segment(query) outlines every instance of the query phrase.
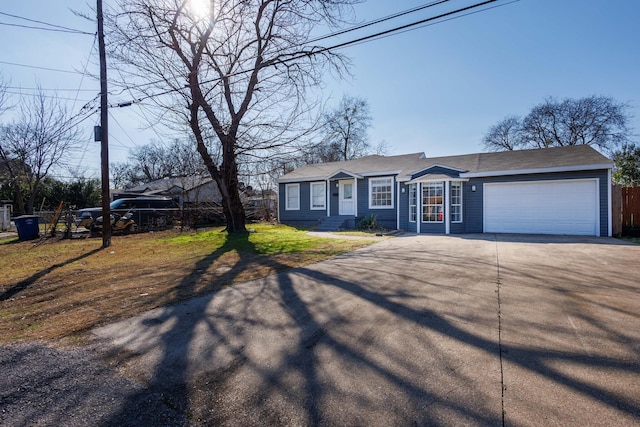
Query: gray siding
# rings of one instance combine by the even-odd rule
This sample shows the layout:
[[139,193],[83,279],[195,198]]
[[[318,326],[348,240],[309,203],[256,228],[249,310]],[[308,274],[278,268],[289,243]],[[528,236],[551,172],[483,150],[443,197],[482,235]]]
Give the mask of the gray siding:
[[394,176],[392,185],[394,189],[393,201],[394,205],[394,208],[376,209],[369,209],[369,179],[378,177],[368,177],[358,181],[358,201],[358,218],[363,218],[374,214],[378,223],[382,226],[389,229],[395,229],[397,222],[396,210],[397,198],[397,183]]
[[279,184],[279,205],[280,222],[284,224],[299,226],[313,226],[317,225],[320,218],[326,217],[326,210],[310,210],[310,183],[308,182],[299,182],[300,190],[300,210],[286,210],[286,184]]

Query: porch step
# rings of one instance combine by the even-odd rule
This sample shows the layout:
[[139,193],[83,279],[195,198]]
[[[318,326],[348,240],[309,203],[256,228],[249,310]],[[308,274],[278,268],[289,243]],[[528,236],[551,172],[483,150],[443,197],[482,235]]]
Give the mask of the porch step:
[[324,232],[332,231],[336,231],[344,227],[346,220],[351,217],[345,216],[332,216],[330,217],[326,217],[319,220],[319,224],[316,231],[326,231]]

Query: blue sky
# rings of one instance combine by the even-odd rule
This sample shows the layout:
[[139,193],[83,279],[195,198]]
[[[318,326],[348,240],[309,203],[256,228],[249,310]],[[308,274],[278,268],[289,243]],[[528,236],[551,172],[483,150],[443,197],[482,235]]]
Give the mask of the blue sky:
[[[489,127],[507,115],[523,115],[549,95],[557,98],[605,95],[630,104],[634,118],[630,123],[636,133],[640,132],[640,27],[637,22],[640,15],[640,2],[629,0],[521,0],[511,4],[386,38],[347,48],[341,51],[352,58],[352,78],[340,82],[328,75],[325,86],[315,91],[335,105],[343,93],[368,99],[373,117],[372,142],[386,141],[390,154],[425,152],[429,157],[482,151],[481,139]],[[79,100],[67,100],[75,113],[99,91],[96,80],[76,74],[19,67],[5,62],[68,70],[83,71],[94,40],[93,36],[49,32],[1,25],[0,74],[16,88],[10,91],[26,93],[38,83],[45,89],[58,89],[58,96]],[[0,11],[94,33],[93,24],[72,14],[69,8],[91,14],[84,0],[56,1],[26,0],[2,4]],[[129,148],[146,144],[158,135],[145,129],[138,107],[112,110],[110,159],[124,162]],[[369,0],[356,8],[358,18],[365,21],[424,4],[429,1],[405,1]],[[99,176],[99,145],[92,141],[91,127],[99,121],[97,115],[86,121],[86,143],[81,152],[73,156],[72,163],[85,168],[89,176]],[[377,30],[428,17],[437,12],[476,3],[468,0],[454,0],[444,7],[418,13],[376,28]],[[95,47],[87,71],[98,73]],[[34,24],[0,15],[0,23]],[[110,78],[117,78],[117,73],[111,69]],[[8,121],[11,115],[5,115],[0,122]],[[81,92],[61,90],[81,88]]]

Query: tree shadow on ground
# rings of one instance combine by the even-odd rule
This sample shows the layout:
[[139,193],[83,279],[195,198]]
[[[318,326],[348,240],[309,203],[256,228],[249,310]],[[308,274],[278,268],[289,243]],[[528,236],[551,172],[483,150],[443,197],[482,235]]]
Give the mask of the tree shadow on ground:
[[55,264],[34,274],[28,278],[17,283],[9,289],[1,294],[0,295],[0,301],[5,301],[10,299],[19,293],[27,289],[27,288],[38,280],[57,269],[81,260],[99,252],[103,249],[101,248],[97,248],[82,254],[76,257],[68,259],[63,262]]
[[[188,311],[179,305],[166,307],[157,316],[144,320],[149,327],[167,325],[156,341],[162,353],[145,389],[127,398],[127,404],[104,425],[140,425],[141,419],[131,415],[144,413],[143,423],[149,425],[183,425],[209,421],[216,425],[245,425],[268,424],[291,425],[360,424],[371,418],[355,416],[357,412],[376,411],[377,394],[390,392],[366,390],[366,377],[380,378],[397,396],[387,395],[389,411],[397,424],[441,425],[443,413],[455,419],[483,425],[499,425],[504,423],[501,411],[491,410],[491,404],[470,406],[467,401],[454,398],[465,392],[453,389],[445,393],[418,373],[409,373],[414,368],[429,369],[406,360],[412,357],[382,343],[385,338],[366,330],[354,338],[339,330],[348,330],[352,317],[358,316],[359,305],[389,316],[389,321],[413,328],[413,333],[439,337],[496,362],[501,358],[527,371],[633,417],[640,417],[640,407],[637,401],[580,378],[572,376],[553,366],[553,362],[566,361],[588,369],[614,370],[634,375],[640,372],[637,360],[625,360],[615,357],[589,356],[577,351],[550,352],[543,349],[500,343],[497,338],[497,300],[494,307],[495,338],[471,331],[451,313],[444,314],[421,304],[419,288],[399,291],[398,286],[366,283],[369,277],[381,274],[381,282],[397,283],[399,276],[409,281],[411,273],[392,274],[379,266],[382,256],[385,263],[411,262],[411,255],[379,251],[375,256],[360,252],[351,255],[356,261],[333,263],[334,272],[313,267],[296,268],[260,282],[262,287],[246,301],[242,319],[226,314],[206,312],[207,307],[219,294],[207,295]],[[218,356],[225,360],[195,382],[190,375],[190,350],[194,345],[197,331],[204,324],[216,342],[213,351],[224,350]],[[280,360],[263,360],[251,350],[252,340],[259,339],[244,328],[248,326],[258,326],[260,331],[282,339],[282,343],[274,341],[272,346],[285,348]],[[345,391],[332,381],[326,365],[331,363],[332,354],[337,362],[363,374],[364,380],[354,377],[353,385],[362,389]],[[352,296],[359,302],[347,312],[337,306],[332,315],[324,317],[318,309],[324,307],[322,297],[332,293]],[[264,309],[281,306],[284,316],[269,323],[252,317],[249,306],[253,304],[265,304]],[[476,392],[473,378],[452,364],[443,378],[457,384],[468,384],[471,393]],[[236,247],[237,242],[228,242],[194,266],[194,271],[206,269],[224,253]],[[327,402],[343,397],[358,407],[341,415],[325,411]],[[435,339],[418,344],[435,358],[446,356],[448,350]],[[163,412],[144,407],[150,395],[163,395]],[[192,292],[193,282],[185,279],[179,286],[176,301]],[[336,266],[350,267],[357,280],[344,280]],[[310,283],[320,291],[318,297],[310,297],[303,287]],[[234,387],[248,381],[248,394],[238,395]],[[416,281],[436,290],[439,284],[424,277]],[[206,396],[198,402],[209,407],[204,409],[195,407],[193,397],[199,393]],[[487,391],[487,397],[500,396],[502,384],[497,383],[494,390]],[[471,269],[491,267],[491,262],[479,260]],[[230,281],[241,272],[232,268],[226,275]],[[365,353],[359,345],[363,343],[376,351]],[[474,303],[471,295],[469,302],[459,302],[471,310]],[[452,268],[457,262],[453,253],[447,260]],[[399,365],[401,369],[388,366],[380,358]],[[245,244],[250,254],[252,246],[247,235]],[[497,286],[498,272],[488,286]],[[172,410],[171,419],[166,418],[166,407]],[[387,325],[386,331],[394,331],[393,325]],[[237,299],[246,297],[238,290]],[[225,329],[224,321],[234,326]],[[487,293],[493,293],[495,289],[483,289]],[[425,262],[416,257],[415,262]]]

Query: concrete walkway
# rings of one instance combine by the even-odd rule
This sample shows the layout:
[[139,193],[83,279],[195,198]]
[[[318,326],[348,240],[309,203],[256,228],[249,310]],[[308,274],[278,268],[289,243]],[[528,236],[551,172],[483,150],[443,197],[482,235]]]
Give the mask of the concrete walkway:
[[[94,331],[98,348],[117,363],[121,372],[142,382],[146,392],[163,393],[168,405],[195,425],[206,422],[222,425],[363,425],[372,426],[417,425],[640,425],[640,246],[626,245],[612,239],[477,235],[458,237],[434,236],[407,236],[383,240],[367,248],[325,262],[230,288],[211,296],[160,309]],[[111,419],[115,422],[140,409],[130,405],[121,406]],[[125,399],[139,405],[140,395]]]

